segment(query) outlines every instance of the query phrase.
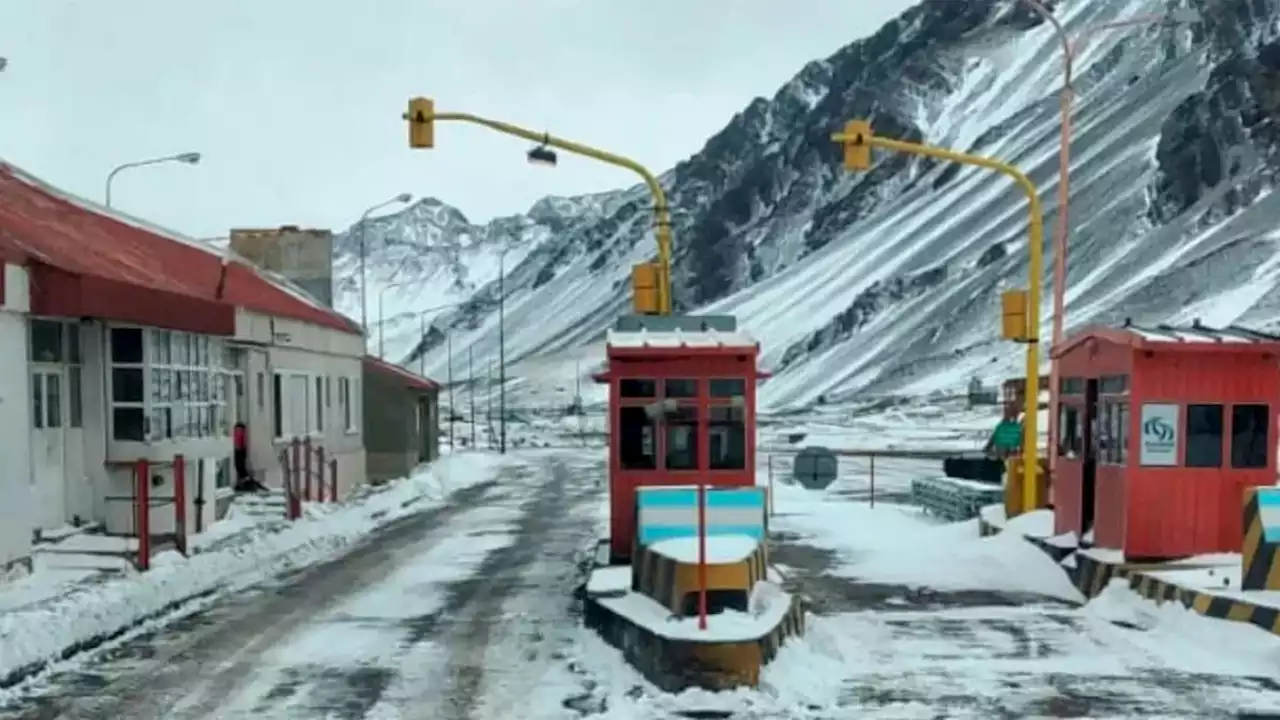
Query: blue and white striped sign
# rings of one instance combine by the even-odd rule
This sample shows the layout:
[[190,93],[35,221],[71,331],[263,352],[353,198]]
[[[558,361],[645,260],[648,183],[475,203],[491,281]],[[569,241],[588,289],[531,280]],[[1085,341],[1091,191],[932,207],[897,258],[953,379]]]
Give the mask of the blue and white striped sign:
[[[639,543],[645,545],[664,540],[697,536],[699,532],[698,517],[698,489],[694,486],[651,486],[637,488],[637,531]],[[706,511],[707,535],[745,535],[761,541],[765,540],[765,514],[766,502],[764,488],[754,487],[716,488],[706,487]]]
[[1256,497],[1259,513],[1259,521],[1262,527],[1264,540],[1269,543],[1275,543],[1280,542],[1280,488],[1270,487],[1259,487],[1256,491]]

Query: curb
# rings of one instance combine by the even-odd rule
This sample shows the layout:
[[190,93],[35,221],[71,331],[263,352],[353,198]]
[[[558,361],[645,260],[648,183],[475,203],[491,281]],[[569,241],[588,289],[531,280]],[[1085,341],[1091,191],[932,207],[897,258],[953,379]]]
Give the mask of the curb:
[[0,690],[10,689],[43,672],[56,663],[70,660],[79,655],[98,649],[108,643],[118,639],[148,623],[179,611],[196,602],[213,596],[222,590],[221,586],[204,590],[174,601],[109,632],[100,633],[72,644],[53,656],[20,667],[0,677]]
[[[1052,546],[1040,538],[1021,536],[1057,561],[1078,590],[1088,599],[1096,598],[1114,578],[1125,579],[1130,589],[1140,596],[1159,604],[1174,602],[1204,617],[1251,624],[1280,637],[1280,608],[1269,607],[1192,588],[1188,588],[1153,576],[1149,572],[1169,569],[1171,565],[1154,563],[1132,564],[1108,563],[1078,552]],[[1001,533],[1003,529],[979,519],[979,536],[986,537]],[[1063,560],[1069,557],[1074,559],[1074,569],[1063,566]],[[1177,565],[1178,569],[1196,569],[1196,565]]]

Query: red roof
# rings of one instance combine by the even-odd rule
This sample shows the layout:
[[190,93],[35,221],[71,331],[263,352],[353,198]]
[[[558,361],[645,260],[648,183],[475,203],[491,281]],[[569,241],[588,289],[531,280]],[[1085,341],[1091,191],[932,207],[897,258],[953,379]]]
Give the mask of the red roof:
[[53,189],[13,167],[0,162],[0,257],[11,256],[30,270],[32,278],[32,313],[69,317],[90,317],[223,335],[233,335],[236,306],[259,313],[298,320],[359,335],[360,327],[338,314],[275,283],[252,268],[234,261],[227,263],[225,281],[219,295],[224,259],[215,250],[130,220]]
[[367,367],[375,371],[394,378],[404,383],[407,388],[433,392],[437,391],[441,388],[438,383],[411,372],[401,367],[372,356],[365,355],[364,362]]

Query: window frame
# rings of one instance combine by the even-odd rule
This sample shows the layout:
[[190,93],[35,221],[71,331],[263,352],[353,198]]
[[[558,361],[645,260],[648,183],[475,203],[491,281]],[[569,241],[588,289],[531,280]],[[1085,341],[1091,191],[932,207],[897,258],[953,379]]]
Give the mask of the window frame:
[[[1183,406],[1182,430],[1184,439],[1181,457],[1181,467],[1190,469],[1219,470],[1224,468],[1224,463],[1228,461],[1226,445],[1226,440],[1230,430],[1226,409],[1228,405],[1224,403],[1211,403],[1185,402]],[[1193,437],[1191,425],[1193,412],[1193,408],[1218,408],[1217,463],[1211,463],[1198,461],[1194,465],[1191,461],[1191,457],[1193,445]],[[1210,444],[1202,447],[1209,448]]]
[[[707,444],[708,462],[707,470],[711,472],[746,472],[750,466],[750,451],[748,439],[748,427],[750,420],[748,409],[748,380],[744,377],[723,376],[706,378],[703,385],[706,393],[705,435]],[[719,427],[739,428],[741,435],[741,451],[740,462],[732,466],[717,466],[717,459],[712,452],[712,439]],[[718,421],[714,419],[716,410],[730,409],[731,419],[727,421]],[[735,384],[734,390],[740,390],[742,394],[723,394],[725,383]],[[730,442],[730,437],[726,436],[725,442]]]
[[[106,393],[108,436],[112,442],[154,443],[218,440],[231,437],[227,385],[229,373],[226,367],[227,343],[220,337],[154,327],[113,323],[105,325],[105,361],[108,368]],[[142,401],[115,399],[115,370],[142,370]],[[117,332],[137,331],[141,334],[142,352],[140,363],[116,361]],[[122,437],[118,431],[117,414],[121,411],[142,411],[142,437]]]
[[[1272,416],[1273,412],[1270,404],[1263,402],[1230,403],[1231,413],[1229,417],[1229,424],[1224,430],[1224,435],[1229,437],[1229,446],[1226,453],[1229,457],[1230,469],[1235,470],[1264,470],[1272,464],[1272,454],[1273,450],[1269,441],[1271,433]],[[1238,434],[1236,429],[1239,411],[1244,408],[1261,409],[1262,430],[1260,439],[1256,430],[1252,435],[1254,443],[1261,448],[1261,464],[1243,464],[1239,459]]]

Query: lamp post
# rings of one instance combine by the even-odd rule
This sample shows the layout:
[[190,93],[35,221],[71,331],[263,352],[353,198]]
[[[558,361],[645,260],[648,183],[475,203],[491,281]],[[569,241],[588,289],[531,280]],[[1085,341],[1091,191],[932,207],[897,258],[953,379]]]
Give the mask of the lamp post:
[[1065,297],[1065,284],[1070,226],[1069,217],[1070,188],[1069,183],[1070,149],[1072,130],[1071,115],[1074,97],[1073,80],[1074,62],[1080,45],[1086,37],[1098,32],[1126,27],[1156,24],[1185,24],[1199,19],[1198,13],[1189,9],[1167,14],[1147,14],[1124,20],[1086,27],[1073,41],[1055,15],[1039,0],[1020,0],[1051,25],[1061,45],[1064,71],[1064,80],[1060,95],[1060,115],[1059,177],[1057,191],[1058,212],[1052,253],[1054,259],[1052,288],[1053,302],[1050,358],[1048,434],[1049,440],[1047,449],[1049,477],[1053,478],[1057,464],[1060,403],[1060,368],[1052,350],[1064,341]]
[[648,169],[631,159],[582,144],[473,114],[457,112],[436,112],[433,100],[424,96],[409,99],[407,111],[401,115],[408,124],[410,148],[429,149],[434,147],[434,130],[436,121],[451,121],[483,126],[495,131],[537,143],[527,154],[528,162],[554,166],[557,160],[555,148],[633,171],[641,177],[651,193],[654,204],[654,227],[658,248],[657,263],[642,263],[632,267],[633,307],[637,314],[671,315],[673,306],[670,269],[672,238],[669,206],[661,183]]
[[505,247],[499,256],[499,280],[498,284],[499,304],[499,394],[500,434],[499,450],[501,454],[505,454],[507,443],[506,412],[505,397],[505,299],[505,268],[504,261],[507,250]]
[[367,253],[367,220],[372,213],[394,204],[408,204],[412,199],[412,195],[408,193],[402,193],[369,208],[361,215],[358,225],[360,229],[359,242],[359,260],[361,304],[361,324],[367,338],[368,331],[367,316],[367,277],[366,273]]
[[[109,209],[112,205],[112,185],[116,175],[125,170],[147,166],[175,162],[190,165],[195,165],[199,163],[202,157],[199,152],[185,152],[176,154],[130,162],[119,165],[112,169],[107,176],[105,183],[105,204]],[[0,70],[3,70],[4,61],[0,58]]]

